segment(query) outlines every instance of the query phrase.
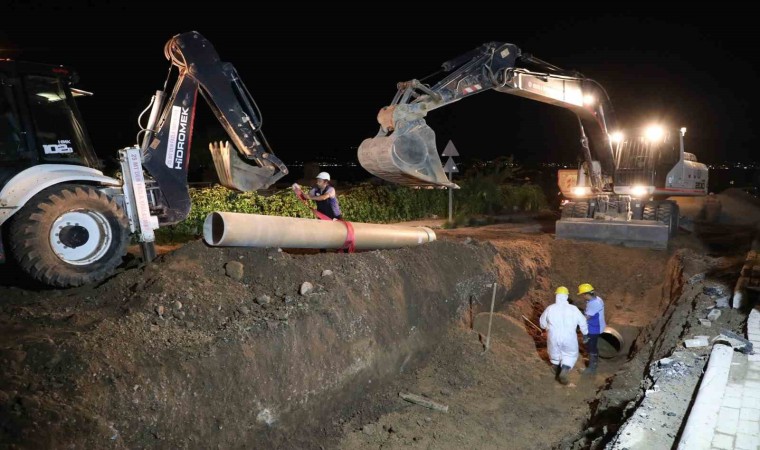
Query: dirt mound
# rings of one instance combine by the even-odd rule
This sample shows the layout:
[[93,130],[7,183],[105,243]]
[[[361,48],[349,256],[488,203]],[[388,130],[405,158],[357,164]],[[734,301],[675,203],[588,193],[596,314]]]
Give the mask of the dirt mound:
[[[536,259],[515,257],[505,260],[490,243],[460,243],[444,240],[416,248],[345,255],[337,254],[295,255],[272,250],[209,248],[200,242],[191,242],[144,269],[129,270],[96,287],[58,291],[33,292],[10,288],[1,289],[5,301],[0,319],[6,332],[0,339],[0,359],[4,360],[0,380],[0,441],[27,448],[76,447],[92,448],[195,447],[211,442],[230,448],[243,443],[302,448],[326,430],[324,417],[352,406],[360,394],[415,366],[454,321],[465,322],[491,302],[489,283],[499,280],[499,305],[524,295],[538,270]],[[538,253],[535,242],[515,241],[513,255]]]

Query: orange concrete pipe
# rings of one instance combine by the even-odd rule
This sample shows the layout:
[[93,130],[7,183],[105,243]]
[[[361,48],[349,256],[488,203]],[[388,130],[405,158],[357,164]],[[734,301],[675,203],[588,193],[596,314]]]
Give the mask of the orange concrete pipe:
[[[205,242],[212,246],[229,246],[271,248],[275,247],[286,248],[312,248],[337,249],[343,247],[347,234],[346,226],[338,221],[334,221],[224,212],[213,212],[205,219],[203,233]],[[356,250],[387,249],[419,245],[436,240],[435,232],[427,227],[418,227],[351,222],[353,226],[355,246]]]

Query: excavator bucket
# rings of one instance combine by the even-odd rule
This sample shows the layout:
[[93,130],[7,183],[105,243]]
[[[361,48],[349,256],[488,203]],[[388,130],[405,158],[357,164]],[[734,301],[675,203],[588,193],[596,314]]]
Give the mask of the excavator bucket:
[[249,164],[242,160],[235,149],[231,147],[230,142],[220,143],[209,143],[209,147],[220,182],[225,187],[243,192],[254,191],[267,188],[284,175],[281,171],[277,173],[275,167],[261,167]]
[[424,121],[402,131],[394,132],[388,136],[381,136],[365,139],[359,147],[358,152],[358,159],[363,168],[378,177],[397,184],[422,187],[437,186],[460,188],[456,184],[449,181],[443,169],[440,158],[437,152],[435,140],[435,133]]

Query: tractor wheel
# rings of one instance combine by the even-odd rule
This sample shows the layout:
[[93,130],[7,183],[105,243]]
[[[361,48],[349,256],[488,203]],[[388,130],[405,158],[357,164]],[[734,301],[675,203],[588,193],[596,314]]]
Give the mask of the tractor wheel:
[[657,216],[657,204],[653,202],[647,202],[644,204],[642,218],[644,220],[655,221]]
[[57,287],[70,287],[102,281],[122,262],[130,236],[128,222],[122,208],[110,197],[90,186],[82,185],[62,184],[43,190],[31,199],[26,204],[13,218],[9,230],[10,254],[20,268],[34,279],[45,284]]
[[672,237],[677,234],[678,226],[678,220],[679,210],[678,205],[670,201],[665,201],[658,204],[656,214],[658,221],[668,226],[670,236]]

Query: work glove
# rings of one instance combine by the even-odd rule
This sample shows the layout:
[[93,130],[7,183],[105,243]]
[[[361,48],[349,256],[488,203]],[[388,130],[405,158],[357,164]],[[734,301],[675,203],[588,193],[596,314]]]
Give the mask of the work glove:
[[293,182],[292,187],[295,191],[300,191],[301,189],[298,183],[294,183]]
[[588,344],[588,343],[590,339],[588,335],[583,335],[582,339],[583,345]]

